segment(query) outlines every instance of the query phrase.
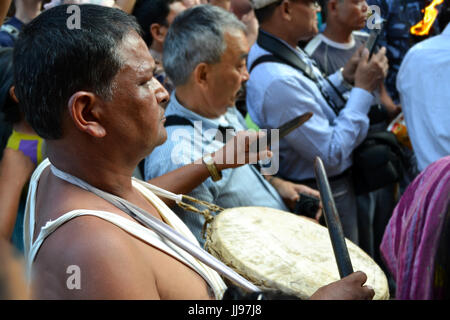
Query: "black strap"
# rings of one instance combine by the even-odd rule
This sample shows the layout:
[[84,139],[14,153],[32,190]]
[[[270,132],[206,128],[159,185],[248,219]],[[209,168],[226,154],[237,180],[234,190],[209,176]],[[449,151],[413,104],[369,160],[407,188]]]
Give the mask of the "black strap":
[[[277,62],[287,64],[291,66],[296,69],[300,70],[303,74],[316,83],[318,81],[316,77],[313,72],[312,68],[308,65],[296,55],[293,51],[280,41],[268,34],[263,32],[260,30],[258,34],[257,43],[260,47],[270,52],[272,54],[263,56],[254,61],[254,62],[249,69],[249,74],[256,65],[265,62]],[[269,58],[270,55],[274,58]]]
[[263,55],[256,59],[250,67],[248,72],[251,73],[254,68],[258,65],[262,63],[269,62],[275,62],[283,64],[286,64],[285,60],[282,59],[275,56],[271,54],[266,54],[268,55]]
[[[164,125],[165,127],[177,125],[189,125],[193,127],[194,127],[193,123],[187,119],[183,117],[175,115],[171,115],[166,117],[166,120]],[[138,163],[138,168],[142,176],[145,180],[145,166],[146,158],[145,158]]]
[[183,117],[175,115],[171,115],[166,117],[166,120],[164,125],[165,127],[177,125],[188,125],[194,127],[194,124],[189,120]]
[[[313,72],[313,69],[288,47],[278,39],[264,32],[260,29],[258,34],[257,43],[260,47],[270,52],[271,54],[261,56],[255,60],[249,68],[249,73],[259,64],[267,62],[274,62],[286,64],[302,72],[306,77],[315,82],[325,100],[332,110],[338,115],[342,107],[337,106],[324,91],[316,76]],[[345,106],[346,100],[335,86],[324,75],[324,79],[337,94],[339,98],[343,101]]]
[[[194,127],[194,124],[189,120],[183,117],[176,115],[171,115],[166,117],[165,126],[165,127],[177,125],[188,125]],[[223,126],[219,125],[218,127],[218,131],[221,132],[222,136],[222,142],[224,143],[233,135],[227,135],[227,129],[228,131],[232,130],[234,133],[235,129],[231,126]]]

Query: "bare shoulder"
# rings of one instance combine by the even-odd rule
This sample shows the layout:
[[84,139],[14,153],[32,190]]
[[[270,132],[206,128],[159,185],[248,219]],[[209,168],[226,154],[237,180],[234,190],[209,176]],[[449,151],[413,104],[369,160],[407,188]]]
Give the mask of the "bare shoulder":
[[[43,299],[209,299],[207,285],[199,274],[176,258],[128,233],[111,222],[93,215],[82,215],[65,222],[46,238],[39,250],[33,265],[33,285],[36,297]],[[53,221],[68,212],[82,209],[109,212],[135,222],[131,217],[105,201],[90,193],[58,180],[43,172],[39,182],[36,200],[36,220],[35,239],[47,221]],[[147,204],[148,210],[157,210]]]
[[144,263],[141,251],[134,238],[118,227],[107,221],[91,216],[83,216],[72,219],[58,228],[44,242],[33,265],[33,286],[36,297],[43,299],[159,299],[152,266]]

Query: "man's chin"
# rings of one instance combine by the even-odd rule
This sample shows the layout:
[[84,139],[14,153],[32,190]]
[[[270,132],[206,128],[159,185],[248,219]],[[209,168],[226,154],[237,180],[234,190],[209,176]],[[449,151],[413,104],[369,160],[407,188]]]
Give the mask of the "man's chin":
[[160,133],[160,138],[158,142],[157,146],[159,146],[163,144],[167,141],[168,136],[166,128],[164,127],[162,131]]

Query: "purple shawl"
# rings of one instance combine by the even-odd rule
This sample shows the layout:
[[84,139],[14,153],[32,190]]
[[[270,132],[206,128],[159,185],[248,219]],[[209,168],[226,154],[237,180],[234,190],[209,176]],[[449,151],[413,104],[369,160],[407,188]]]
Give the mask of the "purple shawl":
[[380,247],[382,256],[387,266],[394,278],[397,286],[396,299],[433,299],[440,298],[433,295],[434,290],[435,254],[439,246],[440,235],[450,203],[450,155],[433,163],[417,176],[415,180],[409,185],[395,209],[387,227]]

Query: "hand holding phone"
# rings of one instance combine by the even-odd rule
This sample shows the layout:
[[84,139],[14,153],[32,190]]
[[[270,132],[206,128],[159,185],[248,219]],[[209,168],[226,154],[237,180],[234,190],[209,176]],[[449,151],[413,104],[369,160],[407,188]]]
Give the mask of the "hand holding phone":
[[374,52],[379,38],[379,34],[378,30],[374,29],[370,34],[369,38],[366,43],[365,45],[366,47],[369,51],[369,61],[372,56]]
[[370,33],[369,37],[365,45],[365,46],[369,51],[369,61],[375,50],[383,27],[383,23],[380,23],[378,28],[373,29]]

